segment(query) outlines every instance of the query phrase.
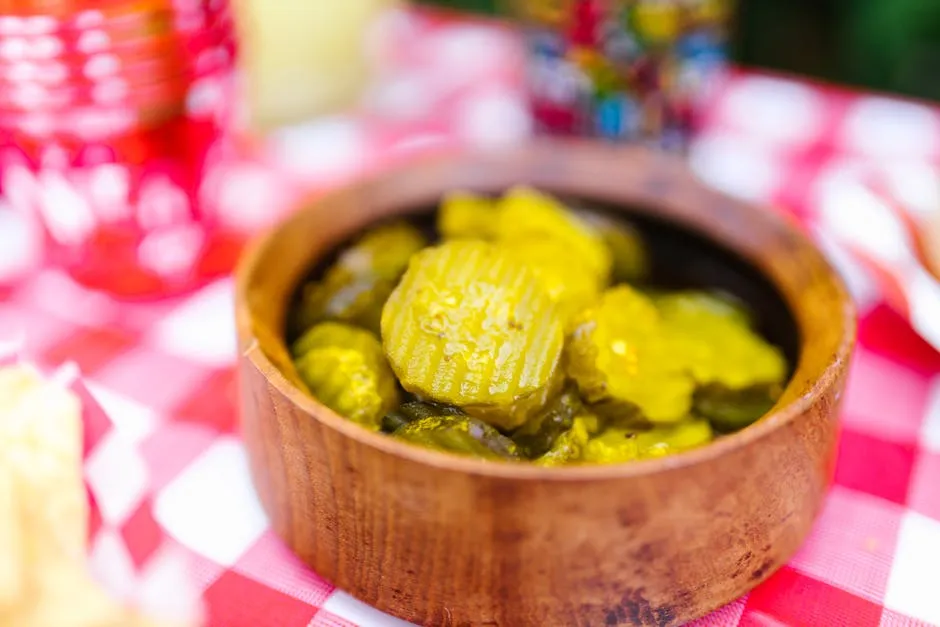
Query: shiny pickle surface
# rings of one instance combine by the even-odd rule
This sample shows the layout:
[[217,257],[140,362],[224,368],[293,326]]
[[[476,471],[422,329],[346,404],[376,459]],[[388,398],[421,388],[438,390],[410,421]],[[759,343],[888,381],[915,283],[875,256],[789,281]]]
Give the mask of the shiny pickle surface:
[[379,333],[381,310],[399,278],[406,268],[411,256],[427,245],[426,237],[413,226],[404,222],[396,222],[374,228],[341,253],[337,260],[325,273],[322,280],[311,282],[303,286],[299,305],[295,310],[290,324],[296,334],[319,322],[329,320],[348,322]]
[[730,301],[703,292],[681,292],[657,298],[656,304],[673,345],[676,357],[687,363],[693,378],[698,385],[719,384],[731,389],[742,389],[751,385],[780,383],[787,375],[787,364],[781,350],[766,341],[751,329],[747,312]]
[[339,323],[326,322],[312,328],[297,342],[304,345],[295,362],[299,376],[317,399],[341,415],[370,429],[375,430],[380,428],[382,417],[399,403],[399,395],[396,380],[385,358],[379,341],[367,331]]
[[528,268],[496,245],[478,240],[457,239],[418,252],[386,304],[382,318],[383,346],[403,389],[426,400],[454,406],[508,431],[524,423],[560,388],[562,380],[560,361],[564,338],[559,311]]
[[569,376],[576,382],[584,399],[590,403],[613,405],[636,406],[646,419],[654,423],[667,423],[679,421],[689,413],[694,385],[685,364],[675,358],[673,343],[665,333],[659,312],[650,299],[624,284],[605,291],[598,304],[582,312],[575,320],[569,337],[566,351]]
[[520,460],[522,457],[515,443],[491,426],[480,420],[464,415],[442,415],[421,417],[402,426],[393,433],[394,437],[428,448],[456,453],[484,459]]

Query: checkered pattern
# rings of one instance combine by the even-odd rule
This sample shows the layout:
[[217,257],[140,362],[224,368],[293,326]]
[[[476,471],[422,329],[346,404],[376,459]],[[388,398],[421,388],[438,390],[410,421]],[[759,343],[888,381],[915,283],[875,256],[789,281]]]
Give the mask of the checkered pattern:
[[[859,347],[846,396],[835,483],[811,536],[791,563],[751,593],[696,623],[701,626],[843,625],[855,627],[940,625],[940,416],[940,354],[915,331],[878,276],[857,261],[858,248],[820,219],[826,186],[847,162],[880,167],[889,158],[929,166],[913,170],[934,172],[940,152],[940,114],[926,107],[864,97],[769,76],[734,75],[707,110],[691,162],[704,179],[733,193],[791,209],[812,228],[847,279],[861,308]],[[172,562],[164,548],[170,537],[187,552],[190,578],[206,608],[209,627],[339,627],[404,625],[342,594],[299,563],[272,534],[250,484],[245,455],[236,431],[233,362],[235,354],[231,280],[221,280],[185,298],[129,305],[83,291],[57,271],[46,268],[26,283],[9,288],[0,304],[0,335],[22,335],[27,354],[50,366],[71,359],[81,368],[86,389],[103,411],[89,412],[87,478],[96,502],[94,559],[109,566],[101,572],[136,573],[140,564]],[[419,120],[383,125],[371,118],[367,135],[357,120],[337,119],[320,124],[312,136],[309,129],[276,140],[302,151],[311,137],[341,142],[352,136],[391,138],[373,160],[391,162],[412,146],[455,145],[454,128],[432,116],[425,127]],[[233,166],[258,176],[239,182],[257,194],[266,194],[272,181],[298,180],[297,172],[269,174],[247,160]],[[310,187],[350,176],[350,169],[312,176]],[[389,91],[406,101],[419,76]],[[233,216],[232,221],[251,226],[271,216]],[[469,40],[490,35],[470,29]],[[426,51],[415,58],[434,60]]]

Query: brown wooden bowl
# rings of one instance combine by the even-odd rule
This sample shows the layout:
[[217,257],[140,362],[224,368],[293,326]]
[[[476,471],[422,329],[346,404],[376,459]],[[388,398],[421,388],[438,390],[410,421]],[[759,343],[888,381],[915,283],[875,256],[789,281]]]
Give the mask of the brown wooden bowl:
[[[578,142],[545,141],[499,155],[458,156],[409,166],[317,199],[257,241],[243,259],[237,274],[237,313],[240,347],[241,419],[255,484],[276,532],[318,574],[364,602],[418,624],[520,627],[564,625],[674,625],[696,618],[742,595],[784,564],[806,536],[823,499],[833,469],[838,406],[854,341],[855,312],[842,284],[815,246],[777,216],[702,187],[679,161],[643,150]],[[497,192],[515,183],[528,183],[556,194],[595,201],[636,217],[651,236],[655,262],[667,278],[718,285],[737,292],[755,306],[770,338],[783,344],[796,365],[789,385],[771,413],[753,425],[708,446],[672,457],[611,466],[544,468],[529,464],[489,463],[412,446],[349,422],[301,391],[283,339],[285,310],[298,282],[334,247],[379,218],[428,210],[445,191],[458,188]]]

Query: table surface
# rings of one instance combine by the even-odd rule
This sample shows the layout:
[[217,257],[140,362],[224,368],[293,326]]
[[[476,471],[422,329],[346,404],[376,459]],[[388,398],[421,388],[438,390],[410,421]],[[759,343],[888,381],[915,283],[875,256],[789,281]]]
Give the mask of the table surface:
[[[82,289],[51,267],[8,291],[0,302],[0,334],[23,331],[28,355],[45,364],[77,362],[92,393],[110,417],[114,428],[90,425],[86,478],[96,501],[92,558],[122,564],[128,572],[154,558],[166,533],[185,548],[212,627],[378,626],[404,624],[356,602],[301,565],[273,535],[250,485],[245,454],[237,433],[233,363],[235,353],[231,279],[222,279],[184,298],[128,305]],[[940,396],[940,354],[913,332],[904,318],[887,306],[873,279],[839,249],[829,249],[857,299],[861,313],[858,349],[845,399],[835,481],[811,536],[791,562],[753,592],[696,623],[703,625],[940,625]],[[848,93],[779,78],[738,72],[714,97],[691,155],[692,164],[706,180],[736,194],[788,207],[801,217],[813,214],[820,185],[850,162],[902,158],[937,164],[940,159],[940,113],[919,105]],[[393,162],[415,138],[432,131],[446,142],[449,131],[432,115],[426,125],[410,120],[407,132],[379,133],[386,145],[368,149]],[[362,143],[331,149],[354,162]],[[351,170],[317,180],[322,183],[356,174]],[[324,122],[355,128],[358,121]]]

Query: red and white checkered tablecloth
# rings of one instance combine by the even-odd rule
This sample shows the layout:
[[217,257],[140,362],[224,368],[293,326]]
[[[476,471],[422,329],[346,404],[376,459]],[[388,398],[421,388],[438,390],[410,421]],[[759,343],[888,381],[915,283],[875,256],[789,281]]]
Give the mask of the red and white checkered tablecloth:
[[[86,476],[100,511],[91,524],[106,527],[124,541],[108,544],[109,561],[131,571],[161,549],[167,535],[185,549],[212,627],[403,626],[335,589],[305,567],[274,537],[250,485],[245,454],[237,432],[233,364],[235,348],[231,279],[221,280],[184,298],[132,305],[81,289],[54,268],[46,268],[0,292],[0,336],[23,333],[26,354],[43,364],[78,363],[88,388],[114,423],[90,428]],[[702,626],[843,625],[854,627],[940,625],[940,356],[886,300],[879,284],[834,240],[825,245],[846,277],[860,305],[859,345],[844,406],[835,483],[810,538],[791,562],[756,590],[697,623]],[[877,97],[864,97],[785,79],[752,74],[734,74],[707,109],[701,134],[691,153],[692,164],[704,179],[733,193],[787,207],[813,226],[835,177],[852,163],[909,164],[909,169],[888,168],[903,187],[911,205],[928,202],[931,187],[914,181],[915,174],[940,172],[940,112],[926,107]],[[461,132],[491,140],[487,117],[517,115],[518,94],[504,78],[494,84],[478,76],[480,88],[449,102],[451,117],[384,121],[341,118],[313,124],[279,140],[314,166],[305,173],[273,173],[248,160],[231,166],[246,175],[227,194],[228,200],[259,198],[284,181],[310,180],[314,188],[359,173],[356,155],[369,153],[376,162],[388,163],[419,150],[459,146]],[[418,74],[389,90],[395,103],[412,98],[431,80]],[[475,28],[460,32],[468,45],[492,36]],[[247,227],[271,217],[245,212],[236,217]],[[322,144],[351,167],[343,169],[319,153]],[[127,446],[108,445],[117,433]]]

